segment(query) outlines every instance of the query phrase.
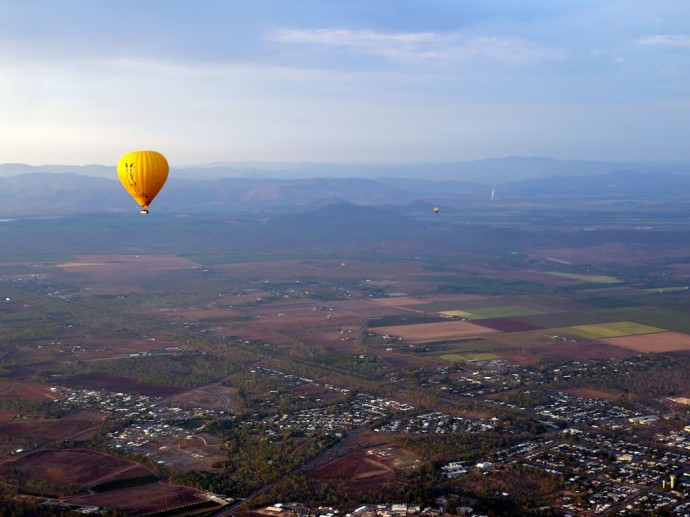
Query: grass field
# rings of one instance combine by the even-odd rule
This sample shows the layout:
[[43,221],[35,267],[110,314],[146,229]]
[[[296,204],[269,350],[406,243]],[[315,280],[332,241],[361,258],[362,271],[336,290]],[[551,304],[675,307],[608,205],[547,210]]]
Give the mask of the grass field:
[[649,326],[629,321],[624,321],[620,322],[587,325],[583,325],[551,329],[547,331],[556,334],[571,334],[593,339],[604,339],[625,336],[658,333],[667,331],[667,329]]
[[496,359],[497,355],[490,353],[465,353],[461,354],[455,353],[453,354],[446,354],[439,357],[442,359],[451,362],[465,362],[473,360],[489,360]]

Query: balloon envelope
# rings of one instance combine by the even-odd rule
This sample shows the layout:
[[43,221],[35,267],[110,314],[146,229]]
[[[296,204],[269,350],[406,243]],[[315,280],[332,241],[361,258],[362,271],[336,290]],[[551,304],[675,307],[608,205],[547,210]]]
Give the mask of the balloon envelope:
[[438,213],[440,209],[437,207],[436,207],[433,209],[434,213]]
[[118,162],[117,170],[119,179],[126,190],[142,208],[142,213],[147,213],[148,205],[156,196],[163,186],[168,176],[169,166],[165,156],[155,151],[140,151],[127,152]]

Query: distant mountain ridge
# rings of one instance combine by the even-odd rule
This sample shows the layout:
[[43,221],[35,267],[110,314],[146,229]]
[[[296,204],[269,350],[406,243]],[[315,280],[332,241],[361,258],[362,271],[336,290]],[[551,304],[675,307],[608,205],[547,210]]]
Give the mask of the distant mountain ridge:
[[[516,181],[562,176],[587,176],[607,174],[620,171],[659,172],[682,175],[690,175],[690,163],[617,162],[562,160],[539,157],[507,157],[464,162],[384,164],[236,162],[203,166],[177,166],[171,163],[171,177],[210,180],[228,178],[278,179],[349,178],[378,179],[382,178],[462,181],[494,186]],[[35,166],[13,163],[0,164],[0,178],[34,172],[57,173],[70,173],[105,178],[116,178],[116,166],[95,165],[49,165]]]
[[[213,180],[183,179],[174,173],[151,207],[153,213],[238,213],[247,212],[286,213],[313,210],[340,202],[389,208],[397,212],[423,213],[436,206],[465,206],[469,203],[488,203],[494,189],[488,185],[464,181],[394,178],[369,179],[365,178],[312,178],[278,179],[238,177]],[[115,212],[136,211],[138,207],[121,186],[117,179],[58,172],[32,172],[0,178],[0,217],[58,215],[93,212]],[[512,182],[496,186],[497,202],[555,196],[624,196],[647,197],[656,196],[660,199],[677,199],[682,196],[690,197],[690,175],[628,171],[617,171],[610,174],[582,176],[561,176]]]

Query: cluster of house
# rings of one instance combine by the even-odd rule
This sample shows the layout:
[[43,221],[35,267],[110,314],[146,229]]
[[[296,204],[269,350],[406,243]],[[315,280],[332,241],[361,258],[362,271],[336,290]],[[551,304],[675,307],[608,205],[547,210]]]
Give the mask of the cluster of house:
[[[421,507],[415,504],[399,503],[373,503],[359,506],[348,512],[342,512],[331,507],[322,507],[312,508],[300,503],[293,502],[291,503],[278,503],[258,510],[258,512],[267,515],[286,517],[404,517],[413,515],[422,517],[427,516],[439,517],[445,513],[441,507]],[[473,513],[473,517],[483,517],[479,514]]]
[[[589,434],[576,429],[565,429],[556,437],[539,439],[521,443],[498,453],[496,464],[516,463],[564,477],[566,490],[575,495],[564,497],[562,508],[567,511],[601,514],[616,511],[623,515],[632,510],[646,514],[649,508],[647,503],[652,499],[679,515],[685,515],[690,505],[690,458],[685,452],[668,450],[662,446],[658,448],[625,439],[615,439],[605,434]],[[453,472],[449,467],[446,472]]]
[[570,425],[583,425],[594,422],[599,423],[628,418],[636,418],[641,414],[632,410],[613,404],[606,400],[597,398],[579,397],[563,392],[558,392],[553,394],[551,401],[546,405],[534,407],[532,410],[542,417],[559,422],[566,422]]
[[119,417],[129,422],[121,431],[107,434],[106,446],[130,452],[157,439],[168,437],[179,438],[189,435],[190,430],[174,424],[191,419],[208,419],[228,414],[224,411],[201,408],[182,408],[162,404],[163,398],[143,395],[110,392],[103,390],[77,389],[55,386],[49,389],[62,397],[55,400],[68,408],[82,410],[97,410],[104,414]]
[[658,441],[674,448],[683,449],[690,452],[690,425],[686,425],[682,431],[670,431],[666,433],[661,433],[657,434]]
[[[402,418],[390,419],[394,413],[408,413],[415,409],[412,405],[393,400],[380,398],[361,393],[346,402],[306,409],[269,417],[271,423],[281,429],[294,429],[307,432],[322,431],[337,433],[376,422],[381,422],[373,428],[376,432],[421,433],[447,434],[469,432],[481,432],[494,428],[495,422],[460,417],[439,412],[427,412]],[[274,376],[281,376],[290,381],[296,386],[300,383],[317,385],[325,388],[348,393],[349,390],[272,369],[256,368],[253,373]]]
[[486,431],[495,428],[496,418],[488,421],[455,416],[440,412],[430,412],[418,415],[415,415],[405,419],[395,419],[373,428],[375,432],[412,433],[446,434],[465,433],[469,432],[473,433]]

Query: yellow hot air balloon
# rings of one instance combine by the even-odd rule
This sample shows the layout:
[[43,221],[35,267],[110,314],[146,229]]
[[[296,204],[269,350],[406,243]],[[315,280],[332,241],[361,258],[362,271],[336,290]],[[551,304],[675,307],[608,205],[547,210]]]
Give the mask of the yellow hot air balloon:
[[434,207],[433,211],[435,212],[433,213],[437,213],[441,210],[437,207]]
[[140,150],[126,153],[119,161],[117,168],[118,176],[122,184],[127,191],[141,207],[140,213],[147,214],[149,204],[161,190],[168,176],[169,166],[165,156],[155,151]]

